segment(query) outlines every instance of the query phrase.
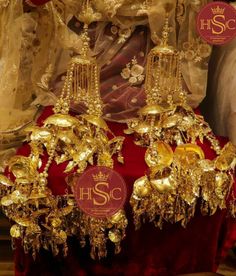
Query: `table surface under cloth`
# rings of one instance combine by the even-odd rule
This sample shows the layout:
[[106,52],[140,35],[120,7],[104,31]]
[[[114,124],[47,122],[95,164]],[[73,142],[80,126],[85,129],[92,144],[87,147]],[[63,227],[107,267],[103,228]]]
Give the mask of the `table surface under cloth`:
[[[122,152],[125,160],[125,165],[119,164],[115,161],[114,169],[122,175],[126,183],[128,192],[127,202],[125,207],[129,222],[126,232],[127,236],[122,243],[122,249],[121,253],[117,255],[113,255],[113,248],[109,248],[107,258],[101,261],[95,261],[90,258],[89,253],[90,251],[89,246],[82,249],[80,248],[79,241],[74,238],[70,238],[68,255],[65,259],[61,256],[53,257],[51,253],[46,251],[42,251],[35,262],[30,255],[24,254],[22,247],[18,245],[14,255],[15,268],[16,276],[27,275],[34,276],[38,275],[42,276],[53,275],[57,276],[64,275],[80,276],[87,275],[165,275],[169,276],[181,273],[185,273],[209,271],[215,271],[220,259],[233,244],[236,240],[236,223],[232,219],[228,218],[225,210],[221,211],[219,210],[212,216],[202,216],[198,210],[194,218],[189,222],[186,228],[181,227],[179,223],[176,224],[164,223],[162,231],[150,223],[143,224],[140,230],[135,231],[132,218],[131,208],[128,201],[132,192],[132,187],[135,180],[143,175],[147,169],[144,159],[145,148],[141,148],[133,143],[133,137],[123,134],[126,125],[118,123],[108,123],[111,130],[117,135],[121,135],[125,136],[125,140]],[[65,176],[64,171],[66,164],[57,165],[54,161],[49,170],[49,175],[48,179],[50,188],[54,194],[63,194],[66,187]],[[207,142],[202,146],[207,158],[212,159],[215,155],[214,151],[210,150],[210,146]],[[45,118],[52,114],[52,109],[48,106],[43,112],[38,121],[40,125]],[[30,149],[26,143],[18,150],[18,154],[29,155]],[[227,139],[219,138],[220,141],[223,145]]]

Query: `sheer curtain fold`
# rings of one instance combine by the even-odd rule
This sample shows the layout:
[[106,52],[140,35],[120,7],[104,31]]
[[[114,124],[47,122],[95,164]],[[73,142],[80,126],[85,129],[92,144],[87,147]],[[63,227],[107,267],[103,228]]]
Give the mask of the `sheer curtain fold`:
[[[105,104],[105,110],[104,114],[107,120],[122,121],[135,116],[139,107],[145,104],[145,99],[143,85],[144,81],[138,84],[130,83],[129,78],[123,79],[121,73],[126,65],[131,63],[135,56],[139,65],[145,69],[146,57],[154,42],[159,43],[167,9],[171,28],[169,36],[169,43],[173,46],[178,48],[183,59],[182,68],[184,85],[188,92],[188,101],[192,107],[197,107],[205,96],[207,80],[208,62],[211,52],[211,47],[200,39],[196,31],[196,16],[201,7],[209,1],[205,0],[198,1],[184,0],[152,0],[148,8],[144,5],[144,1],[112,1],[91,1],[96,12],[100,14],[100,19],[96,24],[92,26],[90,31],[92,54],[97,57],[97,61],[101,67],[101,95]],[[67,8],[67,12],[71,13],[74,9],[73,18],[68,25],[73,31],[79,35],[81,31],[81,26],[78,20],[78,3],[76,6],[76,1],[66,0],[62,1],[71,8]],[[61,84],[53,83],[59,92]],[[76,109],[81,111],[80,107],[72,106]],[[118,28],[115,34],[114,25]],[[64,65],[66,71],[66,62]],[[112,76],[109,72],[113,72]]]
[[[207,96],[203,106],[203,111],[213,130],[217,135],[226,136],[236,145],[236,86],[236,79],[235,75],[236,63],[236,39],[224,46],[214,48],[212,56],[210,63],[209,72],[209,82],[207,92]],[[211,109],[207,108],[211,105]]]
[[[209,1],[205,0],[159,0],[147,1],[150,5],[145,7],[145,1],[115,0],[91,0],[95,12],[100,15],[98,23],[92,24],[90,29],[92,55],[96,56],[101,69],[101,95],[105,104],[104,115],[107,120],[122,121],[135,116],[138,109],[145,104],[144,90],[143,86],[144,82],[146,57],[153,45],[160,42],[166,8],[168,12],[171,29],[169,43],[179,49],[183,58],[183,64],[182,68],[184,84],[189,94],[189,102],[194,107],[198,106],[204,97],[207,80],[208,61],[211,51],[211,47],[202,41],[196,33],[195,22],[196,15],[200,8]],[[0,11],[0,52],[1,56],[0,63],[0,131],[15,129],[32,120],[38,105],[50,105],[56,102],[56,96],[60,90],[67,64],[73,52],[78,52],[81,47],[80,33],[82,27],[78,19],[82,1],[72,0],[53,0],[44,5],[34,8],[29,13],[24,13],[22,1],[16,0],[11,0],[2,5]],[[74,109],[81,110],[78,106],[73,106]],[[131,75],[127,76],[129,69]],[[32,3],[37,4],[36,0]]]

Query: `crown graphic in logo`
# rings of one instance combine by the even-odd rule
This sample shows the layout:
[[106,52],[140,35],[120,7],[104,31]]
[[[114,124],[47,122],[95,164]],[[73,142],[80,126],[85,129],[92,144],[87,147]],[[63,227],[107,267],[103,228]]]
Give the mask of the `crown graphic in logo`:
[[94,180],[94,181],[98,182],[102,182],[107,181],[107,180],[109,176],[108,174],[103,174],[100,170],[98,174],[93,174],[92,176]]
[[211,8],[213,14],[224,14],[225,8],[221,8],[218,6],[215,8]]

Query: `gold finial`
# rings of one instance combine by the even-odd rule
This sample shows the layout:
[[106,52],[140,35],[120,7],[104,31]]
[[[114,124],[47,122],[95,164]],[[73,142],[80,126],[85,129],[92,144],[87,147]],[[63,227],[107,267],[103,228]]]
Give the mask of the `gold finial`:
[[169,23],[169,13],[166,13],[164,25],[162,32],[161,45],[162,46],[166,46],[168,45],[169,35],[170,30]]
[[89,45],[90,39],[88,35],[88,26],[85,22],[83,29],[83,32],[81,36],[82,43],[82,47],[80,53],[81,56],[84,57],[88,57],[89,49]]

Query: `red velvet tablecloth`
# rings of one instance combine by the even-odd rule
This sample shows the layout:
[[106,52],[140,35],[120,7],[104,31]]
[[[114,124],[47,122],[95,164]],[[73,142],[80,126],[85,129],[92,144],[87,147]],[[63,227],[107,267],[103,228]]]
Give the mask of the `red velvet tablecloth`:
[[[60,275],[65,276],[70,275],[74,276],[91,275],[165,275],[169,276],[181,273],[185,273],[209,271],[215,271],[219,262],[221,256],[223,256],[236,240],[236,224],[232,219],[227,218],[225,210],[216,212],[213,216],[203,216],[198,212],[185,229],[178,224],[164,224],[163,230],[156,229],[150,222],[143,225],[140,230],[135,231],[132,220],[131,209],[128,202],[132,191],[132,186],[135,180],[143,175],[147,168],[144,159],[145,148],[138,147],[133,143],[132,136],[127,136],[122,133],[126,125],[117,123],[108,123],[111,129],[116,135],[125,135],[124,147],[122,151],[125,159],[125,165],[120,165],[116,161],[114,169],[122,175],[127,184],[128,194],[126,205],[126,211],[128,216],[129,224],[127,228],[127,235],[125,239],[122,243],[122,250],[120,254],[114,256],[112,245],[108,245],[109,251],[108,258],[101,261],[94,261],[89,256],[90,249],[88,247],[81,249],[79,243],[76,239],[71,239],[69,243],[69,254],[65,259],[61,256],[53,257],[50,252],[42,251],[35,262],[30,255],[24,254],[23,250],[19,245],[15,251],[15,271],[17,276],[27,275],[34,276]],[[66,187],[64,169],[67,164],[56,165],[54,162],[49,171],[49,184],[54,194],[63,194],[65,187]],[[206,154],[207,158],[212,159],[215,155],[211,149],[209,144],[205,143],[202,147]],[[29,155],[29,146],[25,144],[18,150],[18,154]],[[39,124],[53,111],[47,107],[39,119]],[[225,139],[220,138],[221,144],[225,143]]]

